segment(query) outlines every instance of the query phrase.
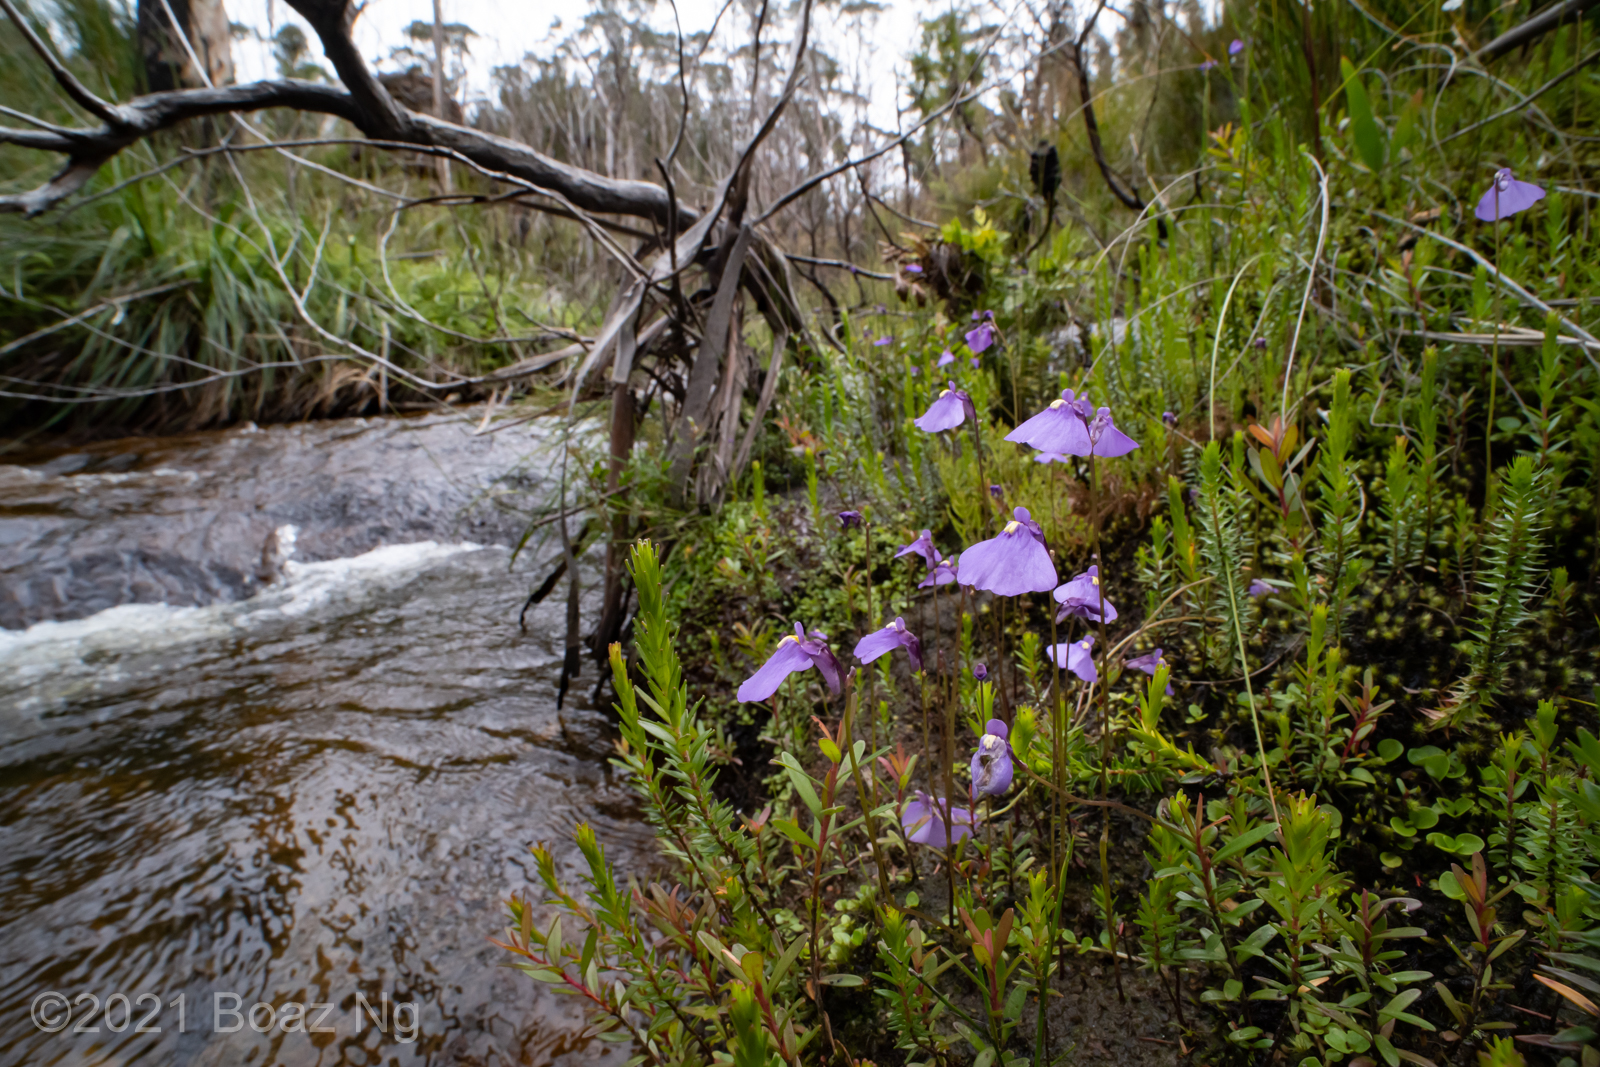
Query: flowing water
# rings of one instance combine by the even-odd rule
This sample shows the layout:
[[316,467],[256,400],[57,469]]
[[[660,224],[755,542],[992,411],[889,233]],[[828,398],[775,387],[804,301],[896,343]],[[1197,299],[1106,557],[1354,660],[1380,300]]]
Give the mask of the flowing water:
[[488,943],[501,930],[507,895],[539,889],[528,845],[550,841],[566,876],[578,874],[571,827],[589,820],[622,870],[638,871],[652,853],[627,788],[606,763],[611,733],[604,714],[588,704],[592,663],[560,712],[555,693],[564,634],[564,597],[554,596],[516,624],[526,591],[548,572],[552,546],[510,562],[526,502],[551,499],[561,451],[549,425],[475,438],[468,422],[433,418],[350,421],[111,443],[69,453],[0,456],[0,675],[0,1064],[530,1064],[602,1062],[615,1048],[583,1038],[580,1006],[503,967],[508,955]]

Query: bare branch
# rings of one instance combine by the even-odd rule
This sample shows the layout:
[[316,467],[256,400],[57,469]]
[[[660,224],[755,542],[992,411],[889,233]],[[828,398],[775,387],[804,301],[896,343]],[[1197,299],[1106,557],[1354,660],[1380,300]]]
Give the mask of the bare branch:
[[36,33],[11,0],[0,0],[0,6],[16,25],[27,42],[46,64],[57,82],[73,101],[104,122],[114,125],[123,120],[117,107],[101,99],[80,82]]
[[1563,0],[1504,33],[1484,46],[1477,54],[1478,60],[1487,62],[1530,42],[1548,32],[1566,20],[1577,18],[1598,4],[1600,0]]

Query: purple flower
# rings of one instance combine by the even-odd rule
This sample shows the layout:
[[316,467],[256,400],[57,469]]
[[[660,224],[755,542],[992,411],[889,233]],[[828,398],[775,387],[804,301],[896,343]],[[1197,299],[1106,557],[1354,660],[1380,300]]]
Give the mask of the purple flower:
[[956,559],[942,559],[935,550],[935,560],[924,580],[918,584],[918,588],[927,588],[941,586],[956,581],[957,573]]
[[971,368],[975,370],[980,368],[981,362],[978,357],[974,356],[970,361]]
[[1171,411],[1164,411],[1162,415],[1162,420],[1165,425],[1170,428],[1176,428],[1178,419],[1175,413]]
[[972,674],[975,680],[981,682],[986,680],[988,676],[988,669],[984,663],[979,662],[974,665],[972,669]]
[[1510,169],[1501,169],[1496,173],[1490,188],[1480,200],[1475,210],[1475,216],[1481,221],[1498,221],[1527,209],[1546,195],[1544,189],[1532,183],[1515,180]]
[[1271,585],[1260,579],[1253,579],[1247,590],[1248,595],[1253,598],[1258,598],[1272,594],[1276,591]]
[[863,517],[861,511],[851,510],[847,510],[837,513],[837,518],[841,524],[841,528],[846,530],[860,527],[863,521]]
[[[1163,650],[1158,647],[1152,652],[1140,657],[1126,661],[1125,666],[1136,669],[1154,677],[1159,667],[1166,666],[1171,667],[1163,657]],[[1165,690],[1167,697],[1175,694],[1169,680]]]
[[905,648],[915,670],[922,670],[922,662],[920,641],[917,636],[909,631],[901,617],[896,617],[893,623],[862,638],[855,647],[854,654],[864,665],[897,648]]
[[1208,58],[1198,66],[1199,71],[1203,73],[1214,69],[1218,66],[1218,62],[1212,59]]
[[965,339],[970,350],[976,355],[980,354],[991,346],[995,342],[996,332],[992,322],[986,319],[980,323],[972,330],[965,333]]
[[956,388],[952,380],[922,416],[914,420],[915,425],[926,432],[935,433],[959,427],[969,417],[976,421],[976,413],[969,394]]
[[1103,600],[1097,566],[1090,566],[1087,571],[1055,589],[1053,597],[1063,607],[1056,621],[1063,621],[1067,616],[1075,615],[1097,622],[1101,621],[1100,614],[1103,602],[1106,623],[1115,621],[1119,614],[1109,600]]
[[989,493],[991,497],[997,501],[1002,501],[1004,495],[1003,486],[996,484],[989,485]]
[[1075,399],[1073,390],[1064,390],[1059,399],[1054,400],[1042,411],[1026,420],[1004,438],[1008,441],[1025,444],[1042,452],[1068,455],[1087,456],[1091,454],[1091,442],[1088,428],[1079,405],[1084,402]]
[[949,349],[945,349],[941,354],[936,364],[937,367],[942,368],[954,362],[955,358],[953,354]]
[[1267,347],[1267,341],[1265,337],[1256,337],[1252,343],[1257,350],[1265,350]]
[[914,554],[922,557],[930,569],[938,560],[938,554],[932,543],[931,533],[930,529],[923,529],[916,538],[907,544],[899,548],[892,558],[897,559],[905,556]]
[[1082,680],[1093,683],[1098,677],[1093,658],[1092,650],[1095,639],[1093,635],[1088,635],[1077,641],[1049,646],[1048,650],[1055,660],[1058,667],[1069,670]]
[[886,335],[874,341],[872,345],[880,347],[888,345],[893,343],[893,336]]
[[920,376],[921,372],[921,368],[913,363],[909,369],[911,376]]
[[960,584],[1004,596],[1016,596],[1024,593],[1050,591],[1057,583],[1057,575],[1047,550],[1034,530],[1036,526],[1026,508],[1016,507],[1013,518],[996,537],[978,543],[961,554],[958,576]]
[[785,636],[767,662],[738,688],[737,699],[741,702],[760,702],[769,699],[789,675],[816,667],[832,691],[837,694],[840,690],[842,670],[838,660],[824,642],[824,635],[814,632],[808,637],[801,624],[795,623],[795,634]]
[[985,723],[985,731],[971,760],[972,792],[974,799],[979,796],[998,796],[1007,792],[1012,784],[1014,771],[1011,751],[1008,742],[1008,728],[1002,720],[990,719]]
[[1241,39],[1233,39],[1228,46],[1228,53],[1230,57],[1236,56],[1245,49],[1245,42]]
[[1091,443],[1091,450],[1093,455],[1109,458],[1120,457],[1140,447],[1138,443],[1115,427],[1109,408],[1101,407],[1095,417],[1088,424],[1088,436]]
[[943,848],[972,835],[974,823],[973,813],[968,809],[951,807],[947,801],[926,794],[918,790],[906,805],[900,821],[911,842]]
[[913,274],[919,274],[923,272],[923,268],[917,264],[908,264],[903,267],[905,272]]

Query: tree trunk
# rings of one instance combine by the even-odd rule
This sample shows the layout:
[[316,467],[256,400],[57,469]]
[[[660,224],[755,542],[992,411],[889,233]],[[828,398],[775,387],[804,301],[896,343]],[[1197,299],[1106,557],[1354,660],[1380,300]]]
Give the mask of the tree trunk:
[[[151,92],[207,87],[231,84],[234,80],[230,24],[221,0],[139,0],[137,7],[137,31],[147,85]],[[197,71],[182,37],[186,38],[204,69]],[[168,13],[169,7],[181,33],[175,31]]]

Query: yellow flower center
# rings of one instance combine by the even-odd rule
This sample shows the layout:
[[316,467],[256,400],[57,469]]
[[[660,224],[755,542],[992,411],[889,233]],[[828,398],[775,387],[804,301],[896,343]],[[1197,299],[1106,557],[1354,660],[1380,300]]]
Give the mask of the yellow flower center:
[[1086,651],[1090,650],[1092,646],[1091,642],[1087,638],[1084,641],[1080,643],[1080,647]]
[[793,634],[788,634],[779,641],[780,646],[785,643],[790,642],[798,643],[798,638]]
[[1050,403],[1049,407],[1053,409],[1059,409],[1065,405],[1065,401],[1059,398]]
[[1018,521],[1012,520],[1005,525],[1003,532],[1007,534],[1013,533],[1020,528],[1020,524]]
[[947,389],[941,390],[940,397],[941,399],[949,395],[950,395],[951,390]]

